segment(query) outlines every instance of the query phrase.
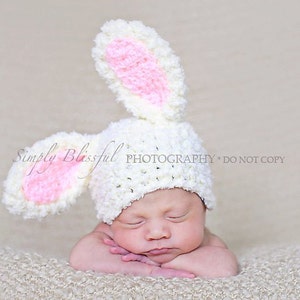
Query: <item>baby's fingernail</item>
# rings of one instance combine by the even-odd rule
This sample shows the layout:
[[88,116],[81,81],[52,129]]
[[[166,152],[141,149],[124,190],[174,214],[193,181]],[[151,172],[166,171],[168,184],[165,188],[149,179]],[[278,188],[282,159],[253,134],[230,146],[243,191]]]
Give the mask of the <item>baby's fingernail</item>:
[[115,245],[113,241],[107,238],[104,238],[103,240],[104,244],[111,246]]
[[115,247],[111,247],[110,250],[110,252],[114,254],[117,253],[117,248]]
[[129,257],[126,253],[125,255],[122,255],[122,260],[125,261],[130,261],[131,260],[130,257],[130,255]]

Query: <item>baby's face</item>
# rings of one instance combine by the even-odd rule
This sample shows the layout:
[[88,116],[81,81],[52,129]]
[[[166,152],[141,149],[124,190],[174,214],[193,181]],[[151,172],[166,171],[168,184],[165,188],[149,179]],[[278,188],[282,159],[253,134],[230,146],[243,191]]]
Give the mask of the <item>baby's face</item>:
[[138,201],[133,202],[131,206],[124,210],[115,220],[111,226],[114,241],[122,247],[133,253],[146,255],[153,261],[161,264],[170,261],[180,254],[187,253],[199,247],[204,239],[205,213],[205,208],[201,200],[195,193],[191,193],[179,188],[174,189],[158,190],[154,192],[146,194],[143,198]]

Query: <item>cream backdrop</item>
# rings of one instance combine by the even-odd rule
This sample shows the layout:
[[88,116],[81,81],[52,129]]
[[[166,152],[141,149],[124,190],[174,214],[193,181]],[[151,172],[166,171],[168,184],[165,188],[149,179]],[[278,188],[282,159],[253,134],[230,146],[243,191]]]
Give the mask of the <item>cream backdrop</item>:
[[[218,207],[208,215],[208,226],[223,238],[238,255],[246,248],[267,244],[296,243],[300,241],[299,176],[299,121],[300,35],[299,1],[244,0],[212,1],[195,0],[129,1],[63,0],[33,1],[0,0],[0,80],[1,117],[0,178],[3,182],[18,150],[59,131],[75,131],[83,133],[97,133],[106,128],[111,121],[128,116],[123,106],[114,102],[114,97],[96,71],[90,54],[94,38],[105,21],[112,19],[140,20],[156,29],[163,38],[169,41],[176,54],[180,56],[189,89],[186,119],[191,122],[203,140],[208,152],[216,157],[211,166],[215,178],[214,190],[218,200]],[[19,217],[10,215],[0,204],[0,246],[8,246],[40,253],[44,255],[66,258],[74,243],[97,224],[92,202],[86,192],[68,212],[62,215],[49,217],[44,221],[24,221]],[[247,156],[248,163],[225,163],[224,156],[230,156],[232,160]],[[283,162],[261,163],[265,155],[271,160],[276,156],[283,157]],[[257,163],[251,162],[256,157]]]

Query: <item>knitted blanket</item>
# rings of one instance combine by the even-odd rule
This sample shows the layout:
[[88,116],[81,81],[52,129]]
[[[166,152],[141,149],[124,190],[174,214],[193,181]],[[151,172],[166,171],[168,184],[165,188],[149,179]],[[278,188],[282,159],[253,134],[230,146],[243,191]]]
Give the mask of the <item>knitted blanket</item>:
[[0,300],[6,300],[63,299],[148,299],[185,299],[278,299],[287,300],[300,299],[300,246],[283,247],[279,247],[252,249],[239,258],[241,271],[238,276],[225,279],[205,280],[200,278],[192,279],[181,279],[177,278],[171,279],[127,276],[119,274],[112,274],[106,275],[87,272],[76,271],[71,268],[66,261],[43,257],[37,254],[21,252],[6,248],[0,249]]

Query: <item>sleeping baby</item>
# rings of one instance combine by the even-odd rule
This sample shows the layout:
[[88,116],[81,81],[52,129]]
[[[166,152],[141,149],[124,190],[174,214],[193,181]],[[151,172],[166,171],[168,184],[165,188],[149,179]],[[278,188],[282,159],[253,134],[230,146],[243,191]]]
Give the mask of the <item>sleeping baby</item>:
[[200,197],[195,193],[189,192],[179,188],[161,189],[146,194],[142,199],[135,201],[114,220],[111,225],[100,223],[92,232],[81,239],[74,248],[70,257],[70,263],[74,268],[82,270],[92,270],[107,273],[122,273],[136,275],[145,275],[171,277],[184,277],[191,278],[198,276],[205,278],[227,277],[237,275],[237,262],[235,256],[226,246],[221,239],[209,232],[205,225],[205,214],[206,208]]

